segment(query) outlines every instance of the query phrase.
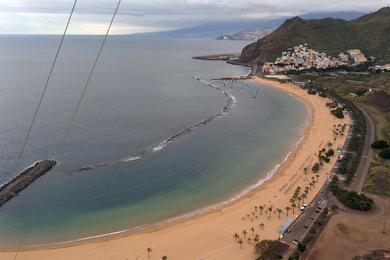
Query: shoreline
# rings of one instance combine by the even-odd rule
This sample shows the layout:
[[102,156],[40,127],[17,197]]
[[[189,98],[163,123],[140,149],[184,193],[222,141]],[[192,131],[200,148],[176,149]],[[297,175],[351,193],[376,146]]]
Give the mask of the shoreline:
[[[295,140],[286,151],[286,153],[281,160],[276,162],[267,173],[245,188],[234,193],[233,195],[226,198],[221,201],[195,209],[186,211],[164,219],[149,223],[142,224],[137,226],[122,230],[79,238],[71,240],[58,242],[27,245],[20,251],[61,248],[78,245],[91,242],[104,241],[124,236],[161,229],[174,224],[201,217],[204,215],[217,211],[229,206],[233,205],[252,193],[254,193],[263,185],[278,173],[278,172],[295,152],[299,147],[301,143],[305,141],[307,128],[310,128],[312,116],[312,111],[307,102],[294,95],[290,95],[304,103],[308,111],[308,114],[304,121],[304,124],[299,131]],[[12,250],[2,250],[5,252],[12,252]],[[264,86],[268,87],[268,82]]]
[[[300,90],[290,85],[264,79],[256,78],[255,80],[267,86],[273,87],[284,91],[298,99],[306,105],[309,111],[309,115],[303,127],[302,135],[298,135],[298,141],[287,154],[282,161],[278,163],[263,177],[254,184],[244,190],[237,193],[237,195],[220,203],[191,211],[182,215],[173,217],[147,226],[142,225],[141,229],[134,231],[134,228],[128,230],[115,232],[109,234],[105,234],[90,238],[86,238],[64,242],[34,246],[27,246],[22,249],[20,254],[26,253],[43,252],[54,252],[55,250],[64,251],[82,247],[88,247],[94,244],[98,246],[103,242],[120,242],[120,240],[132,239],[138,236],[142,237],[146,235],[152,236],[159,232],[164,232],[169,229],[174,229],[181,225],[185,225],[192,222],[207,221],[207,218],[218,218],[223,212],[232,210],[236,207],[248,206],[248,200],[253,199],[269,186],[276,182],[280,181],[286,170],[294,163],[297,156],[302,151],[302,147],[307,144],[310,138],[310,134],[314,126],[317,114],[316,107],[310,102],[308,93],[304,94],[304,90]],[[0,253],[1,258],[4,251]],[[318,185],[318,189],[323,185]],[[314,193],[313,197],[318,193]],[[222,219],[224,216],[220,216]]]

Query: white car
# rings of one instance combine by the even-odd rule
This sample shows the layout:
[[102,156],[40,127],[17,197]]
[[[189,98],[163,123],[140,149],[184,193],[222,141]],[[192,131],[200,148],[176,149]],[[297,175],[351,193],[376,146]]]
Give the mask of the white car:
[[292,244],[297,245],[299,244],[299,240],[298,239],[294,239],[292,242]]

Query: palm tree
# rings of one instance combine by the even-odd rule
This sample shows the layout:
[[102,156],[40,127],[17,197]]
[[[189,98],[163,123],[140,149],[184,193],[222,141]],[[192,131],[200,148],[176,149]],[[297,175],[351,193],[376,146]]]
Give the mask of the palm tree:
[[261,216],[264,208],[263,206],[262,206],[257,207],[260,209],[260,214]]
[[294,203],[296,201],[292,198],[290,198],[290,203]]
[[245,231],[244,229],[242,233],[245,239],[245,236],[246,238],[247,233],[246,229]]
[[289,210],[290,210],[292,209],[288,206],[285,207],[287,218],[288,216]]
[[150,258],[150,253],[152,252],[152,248],[150,246],[149,248],[148,246],[147,251],[148,258]]
[[302,201],[302,197],[300,196],[297,198],[298,202],[298,206],[300,206],[300,202]]
[[258,208],[258,207],[256,205],[254,208],[256,212]]
[[239,237],[238,233],[234,233],[233,237],[235,240],[239,239]]
[[240,239],[239,238],[238,242],[240,246],[241,249],[242,247],[243,241]]
[[251,239],[250,236],[247,240],[250,245],[251,243]]
[[268,209],[269,213],[269,216],[271,219],[272,207],[271,205]]
[[302,203],[306,203],[304,201],[307,196],[306,194],[303,194],[301,195],[302,199]]
[[297,207],[295,203],[294,203],[291,205],[293,213],[294,215],[294,209]]
[[320,176],[317,174],[316,177],[316,181],[318,184],[318,180]]
[[278,217],[280,220],[280,216],[283,211],[281,210],[283,209],[278,208],[276,209],[278,213]]
[[255,238],[254,239],[255,243],[258,243],[259,241],[259,235],[256,234]]
[[332,147],[332,143],[329,141],[327,145],[328,145],[328,149],[331,149]]
[[303,172],[306,176],[307,174],[307,168],[305,168],[307,167],[303,168]]
[[255,230],[254,227],[251,227],[250,230],[253,234]]
[[263,231],[264,229],[264,223],[260,223],[260,227]]
[[167,260],[168,259],[167,256],[162,256],[162,260]]

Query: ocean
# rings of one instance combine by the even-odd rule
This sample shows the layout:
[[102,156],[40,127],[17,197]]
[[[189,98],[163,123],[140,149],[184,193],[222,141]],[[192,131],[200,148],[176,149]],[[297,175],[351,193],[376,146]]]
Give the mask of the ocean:
[[6,182],[22,170],[38,160],[55,159],[59,163],[54,169],[36,181],[19,195],[0,208],[0,247],[14,248],[23,240],[23,246],[66,241],[137,228],[230,200],[264,178],[281,162],[303,134],[303,127],[308,115],[305,105],[287,93],[250,81],[230,81],[212,80],[219,77],[245,75],[250,71],[248,67],[230,65],[224,62],[193,60],[192,56],[220,53],[238,53],[249,42],[239,41],[221,41],[209,39],[163,39],[120,36],[109,38],[69,135],[63,147],[59,146],[96,56],[102,36],[68,36],[65,41],[19,168],[15,170],[16,160],[54,57],[59,38],[54,36],[0,36],[0,184]]

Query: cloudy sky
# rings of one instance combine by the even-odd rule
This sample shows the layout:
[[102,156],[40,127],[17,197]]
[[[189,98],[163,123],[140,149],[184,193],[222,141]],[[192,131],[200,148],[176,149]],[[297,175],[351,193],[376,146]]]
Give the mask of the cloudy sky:
[[[204,23],[209,21],[266,18],[272,18],[297,15],[312,12],[356,11],[367,12],[376,10],[381,7],[390,5],[390,0],[122,0],[120,10],[113,26],[112,33],[130,33],[166,30]],[[74,0],[0,0],[0,34],[58,34],[62,32]],[[70,33],[79,34],[98,34],[105,31],[118,0],[78,0],[74,17],[71,24]]]

